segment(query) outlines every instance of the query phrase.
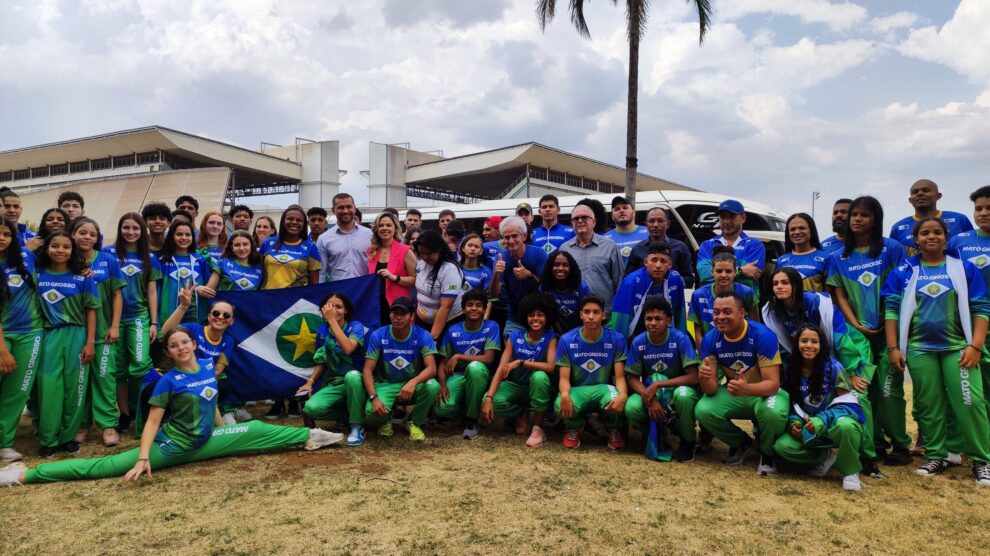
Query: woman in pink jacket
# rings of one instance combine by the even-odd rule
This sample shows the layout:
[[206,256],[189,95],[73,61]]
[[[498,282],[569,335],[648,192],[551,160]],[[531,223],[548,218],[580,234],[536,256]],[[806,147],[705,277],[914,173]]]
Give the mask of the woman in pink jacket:
[[368,274],[376,273],[382,278],[379,289],[381,324],[389,324],[389,308],[394,300],[400,297],[411,297],[410,289],[415,282],[416,257],[411,247],[402,243],[396,238],[399,231],[399,221],[391,212],[384,212],[375,219],[372,229],[373,233],[368,256],[369,263]]

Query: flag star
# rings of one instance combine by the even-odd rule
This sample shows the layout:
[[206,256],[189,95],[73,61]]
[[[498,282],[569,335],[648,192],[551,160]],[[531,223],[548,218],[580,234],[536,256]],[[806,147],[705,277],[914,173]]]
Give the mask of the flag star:
[[294,344],[295,348],[293,356],[293,361],[299,359],[304,353],[315,353],[315,340],[316,336],[314,332],[311,332],[305,319],[300,321],[300,328],[297,334],[283,335],[283,339]]

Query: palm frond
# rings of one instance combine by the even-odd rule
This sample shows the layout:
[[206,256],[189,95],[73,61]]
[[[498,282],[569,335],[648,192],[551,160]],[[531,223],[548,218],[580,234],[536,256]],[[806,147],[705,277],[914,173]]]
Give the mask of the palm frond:
[[541,31],[545,31],[546,27],[553,18],[555,14],[555,0],[537,0],[536,5],[536,13],[538,18]]
[[[650,4],[650,0],[626,0],[626,12],[627,40],[632,38],[634,22],[633,15],[638,14],[638,16],[634,21],[638,21],[638,29],[635,29],[640,37],[644,35],[647,29],[648,23],[648,15]],[[617,0],[613,0],[613,4],[618,4]]]
[[703,43],[706,34],[712,23],[712,8],[710,0],[692,0],[697,5],[699,21],[699,44]]
[[581,36],[586,38],[590,38],[590,32],[584,14],[584,0],[570,0],[570,9],[571,21]]

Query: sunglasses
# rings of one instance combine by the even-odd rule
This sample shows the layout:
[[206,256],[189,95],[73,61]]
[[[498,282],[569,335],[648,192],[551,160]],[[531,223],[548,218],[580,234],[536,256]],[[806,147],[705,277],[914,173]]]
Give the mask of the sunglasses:
[[228,319],[232,317],[232,314],[227,312],[222,312],[218,310],[212,310],[210,314],[211,314],[211,316],[215,318],[219,318]]

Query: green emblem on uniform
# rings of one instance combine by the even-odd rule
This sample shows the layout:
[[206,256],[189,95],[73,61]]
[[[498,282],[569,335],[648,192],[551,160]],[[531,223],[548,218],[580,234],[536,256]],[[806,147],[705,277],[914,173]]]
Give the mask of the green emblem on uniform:
[[927,287],[927,291],[930,295],[934,296],[938,294],[941,289],[938,283],[932,283]]
[[590,373],[595,372],[601,368],[600,364],[593,360],[588,360],[580,366],[586,371]]
[[236,283],[240,288],[245,289],[249,288],[251,286],[251,282],[248,279],[244,278],[240,278]]
[[276,256],[274,258],[281,263],[286,263],[292,260],[291,256],[283,253]]
[[293,366],[302,368],[311,367],[315,364],[313,358],[316,348],[316,331],[323,321],[317,316],[309,313],[300,313],[290,317],[283,322],[276,333],[276,348],[283,360]]
[[401,356],[400,356],[390,361],[390,364],[397,369],[401,370],[408,366],[410,363]]
[[58,293],[54,291],[50,291],[46,294],[46,298],[51,302],[57,301],[58,297]]
[[15,274],[11,274],[8,278],[8,285],[12,287],[19,287],[23,284],[23,280],[20,275]]
[[651,367],[653,371],[658,373],[662,373],[668,369],[668,367],[665,362],[661,360],[662,361],[658,361]]

